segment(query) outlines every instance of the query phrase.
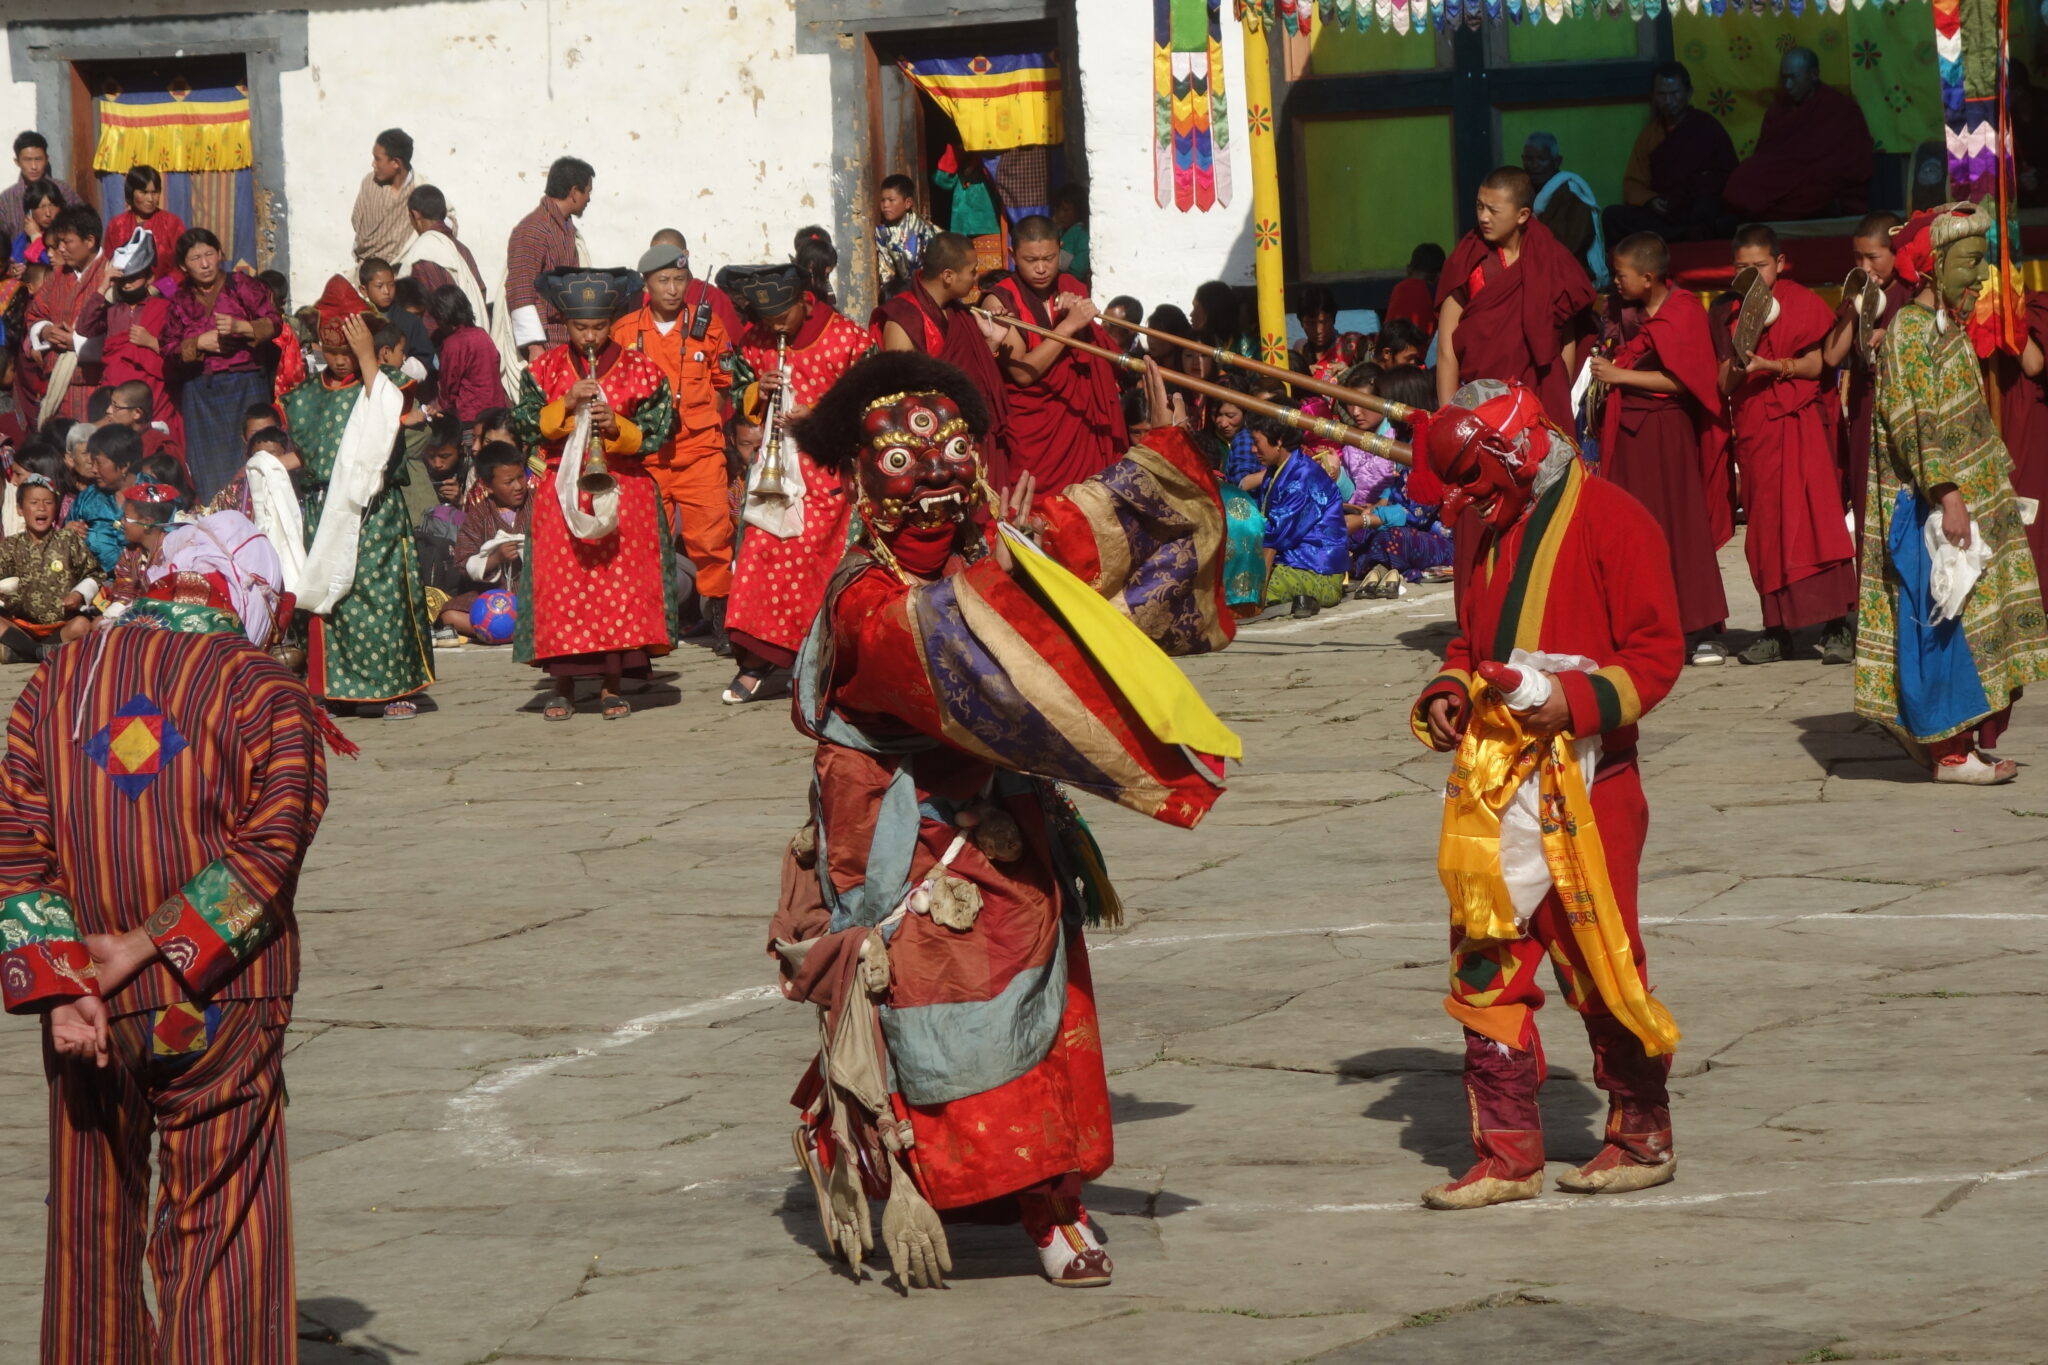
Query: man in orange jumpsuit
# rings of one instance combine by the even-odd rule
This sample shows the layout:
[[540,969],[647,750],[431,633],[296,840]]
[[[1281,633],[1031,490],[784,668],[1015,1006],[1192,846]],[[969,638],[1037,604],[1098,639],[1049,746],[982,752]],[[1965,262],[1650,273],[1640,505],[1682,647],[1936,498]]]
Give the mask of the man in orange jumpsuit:
[[673,508],[680,522],[683,551],[695,566],[697,593],[720,655],[728,654],[724,631],[725,602],[730,591],[734,529],[729,508],[723,427],[723,396],[732,386],[733,341],[713,308],[709,286],[690,277],[687,251],[666,243],[649,248],[638,264],[647,287],[643,305],[617,322],[612,337],[623,349],[640,350],[667,375],[678,416],[672,434],[647,463],[666,507]]

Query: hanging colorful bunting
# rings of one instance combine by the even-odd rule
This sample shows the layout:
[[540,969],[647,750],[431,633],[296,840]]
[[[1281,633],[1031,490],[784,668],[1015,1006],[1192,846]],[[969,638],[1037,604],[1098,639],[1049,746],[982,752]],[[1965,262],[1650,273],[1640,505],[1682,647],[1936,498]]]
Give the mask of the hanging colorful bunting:
[[1183,212],[1204,211],[1230,202],[1227,108],[1224,93],[1224,66],[1221,42],[1221,0],[1154,0],[1155,36],[1155,200],[1162,208],[1170,204]]

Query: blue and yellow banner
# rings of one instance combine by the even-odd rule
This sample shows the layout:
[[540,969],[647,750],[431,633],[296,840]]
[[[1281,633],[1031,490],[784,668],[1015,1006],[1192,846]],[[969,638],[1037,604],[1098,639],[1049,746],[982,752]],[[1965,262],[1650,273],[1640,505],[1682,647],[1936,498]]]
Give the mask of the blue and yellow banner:
[[93,166],[101,173],[122,173],[141,163],[164,173],[223,172],[243,170],[254,165],[249,99],[246,91],[232,88],[186,92],[144,91],[125,92],[96,101],[100,130]]
[[1062,80],[1056,52],[1032,52],[1016,54],[924,59],[899,62],[902,71],[952,118],[960,131],[962,151],[997,152],[1023,146],[1064,142]]

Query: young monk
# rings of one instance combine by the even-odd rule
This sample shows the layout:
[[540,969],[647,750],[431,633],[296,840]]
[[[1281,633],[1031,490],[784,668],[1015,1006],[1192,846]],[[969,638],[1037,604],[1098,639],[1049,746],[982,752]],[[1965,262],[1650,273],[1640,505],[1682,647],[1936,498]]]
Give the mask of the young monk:
[[1647,508],[1665,532],[1678,599],[1680,626],[1687,636],[1689,657],[1694,665],[1720,664],[1728,653],[1718,639],[1728,611],[1708,517],[1700,451],[1704,440],[1726,441],[1727,425],[1707,315],[1696,295],[1670,284],[1668,245],[1654,233],[1637,233],[1613,248],[1614,292],[1607,309],[1619,349],[1591,361],[1593,379],[1610,387],[1602,429],[1602,473]]
[[1865,271],[1882,291],[1881,309],[1869,331],[1867,351],[1858,345],[1857,301],[1845,295],[1823,348],[1824,365],[1841,368],[1847,394],[1838,455],[1845,496],[1855,513],[1856,543],[1860,548],[1865,521],[1873,408],[1874,356],[1881,350],[1888,327],[1901,306],[1913,298],[1913,287],[1898,277],[1891,235],[1902,221],[1893,213],[1881,211],[1864,216],[1851,239],[1855,266]]
[[1785,276],[1786,262],[1774,229],[1759,223],[1741,228],[1734,240],[1734,265],[1755,268],[1772,288],[1771,316],[1747,365],[1738,365],[1731,353],[1721,361],[1721,389],[1732,398],[1734,455],[1748,519],[1745,553],[1761,599],[1766,633],[1737,656],[1744,664],[1767,664],[1792,657],[1794,630],[1819,624],[1822,663],[1849,664],[1854,658],[1853,614],[1858,593],[1855,549],[1849,535],[1824,405],[1822,347],[1832,324],[1832,313],[1812,291]]
[[1438,283],[1438,401],[1447,402],[1458,387],[1482,378],[1524,384],[1536,391],[1550,420],[1567,431],[1573,428],[1571,393],[1580,327],[1595,297],[1585,267],[1532,215],[1535,192],[1530,176],[1520,167],[1500,167],[1486,177],[1477,195],[1476,228],[1459,241]]
[[[1029,333],[1013,333],[1003,342],[1002,369],[1009,386],[1005,435],[1013,474],[1031,473],[1039,488],[1054,494],[1121,461],[1130,444],[1123,420],[1115,369],[1106,361]],[[1117,347],[1116,339],[1095,320],[1098,310],[1078,275],[1060,269],[1060,238],[1051,219],[1034,215],[1019,222],[1012,237],[1017,271],[990,291],[1006,300],[1011,311],[1028,321],[1109,350]]]

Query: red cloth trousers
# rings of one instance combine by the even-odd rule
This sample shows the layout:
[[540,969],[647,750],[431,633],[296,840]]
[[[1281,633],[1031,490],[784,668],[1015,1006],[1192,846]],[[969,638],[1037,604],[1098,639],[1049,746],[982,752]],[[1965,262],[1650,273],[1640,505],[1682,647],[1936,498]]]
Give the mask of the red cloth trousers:
[[[1489,1020],[1519,1021],[1506,1031],[1519,1034],[1513,1046],[1466,1027],[1464,1077],[1477,1157],[1500,1159],[1508,1178],[1522,1178],[1543,1167],[1543,1147],[1538,1092],[1547,1072],[1535,1017],[1545,998],[1538,971],[1546,956],[1553,967],[1559,991],[1580,1016],[1593,1051],[1595,1084],[1609,1096],[1606,1139],[1629,1146],[1628,1139],[1668,1131],[1671,1125],[1666,1084],[1671,1058],[1647,1056],[1641,1041],[1608,1011],[1589,974],[1554,889],[1530,918],[1524,937],[1513,940],[1472,940],[1453,930],[1450,1003],[1464,1009],[1483,1011]],[[1596,777],[1590,794],[1637,967],[1647,986],[1646,960],[1637,924],[1637,870],[1647,825],[1647,807],[1634,761],[1611,762]]]

